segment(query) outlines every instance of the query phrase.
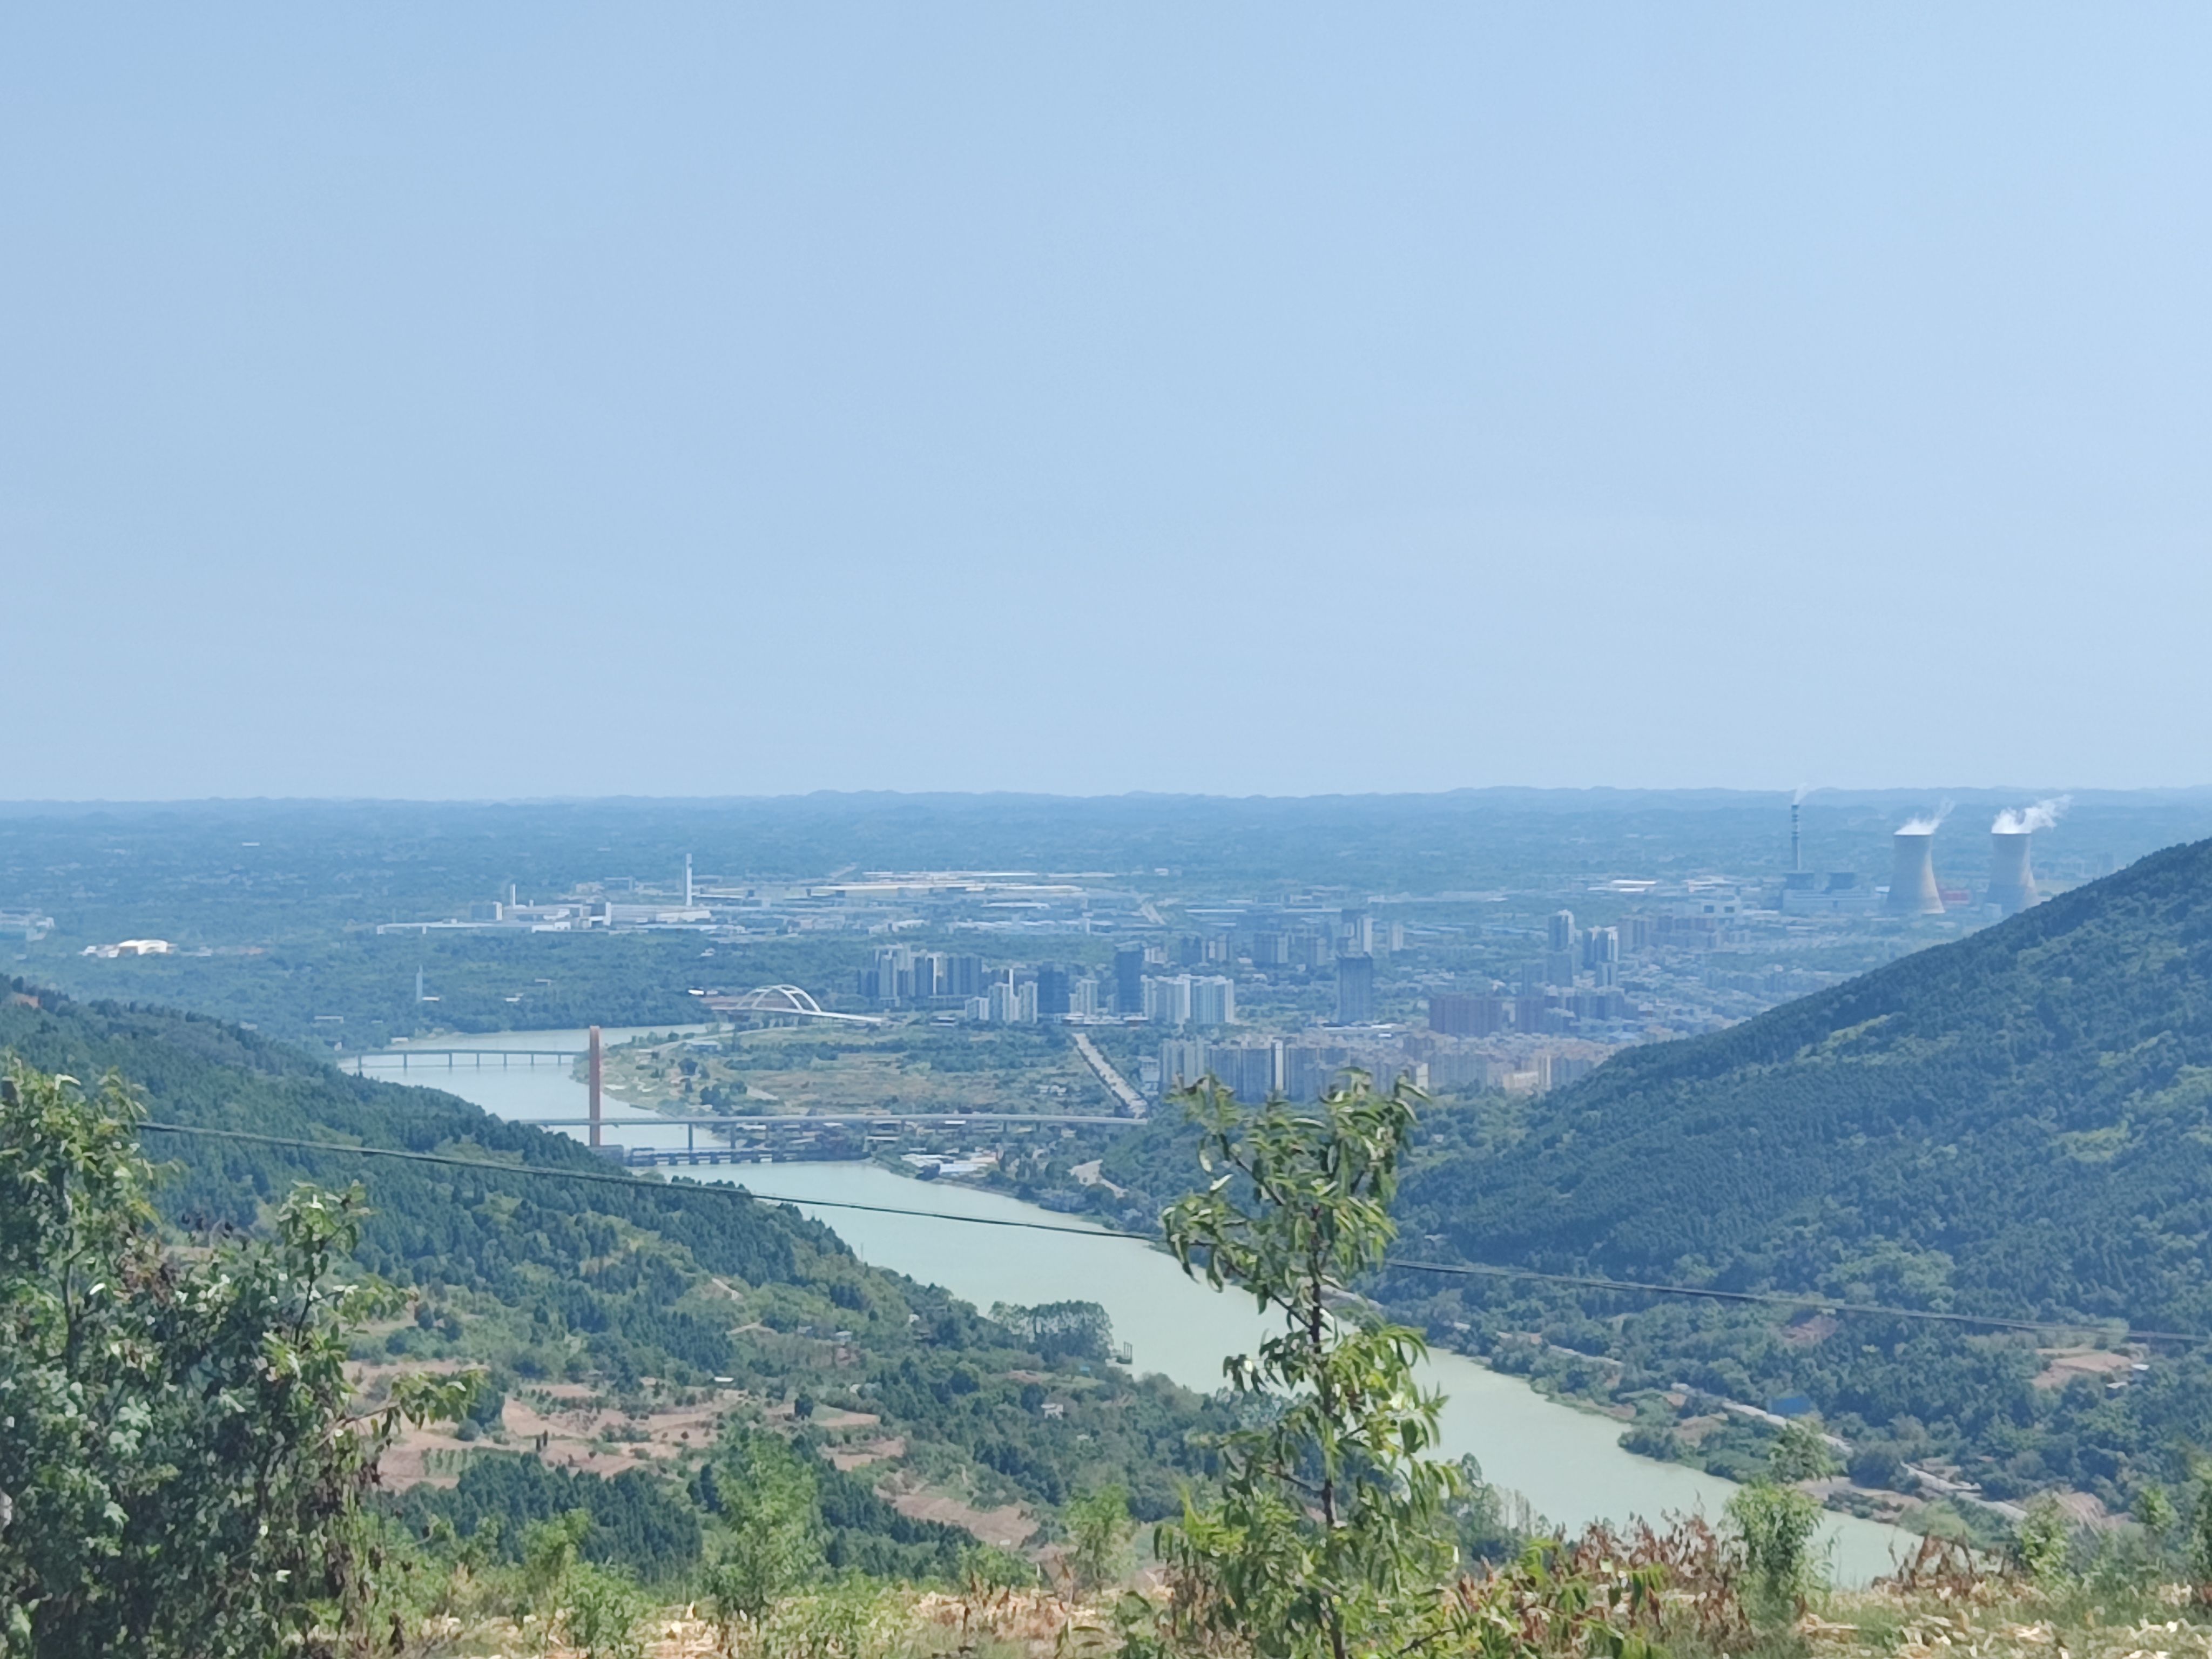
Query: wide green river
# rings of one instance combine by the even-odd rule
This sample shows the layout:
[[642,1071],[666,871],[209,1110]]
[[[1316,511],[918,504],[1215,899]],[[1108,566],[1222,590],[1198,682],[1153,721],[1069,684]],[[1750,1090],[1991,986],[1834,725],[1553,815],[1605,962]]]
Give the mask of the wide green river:
[[[1206,1392],[1219,1385],[1224,1356],[1249,1348],[1267,1329],[1249,1300],[1217,1292],[1185,1277],[1170,1256],[1143,1243],[997,1194],[943,1182],[919,1182],[871,1164],[789,1163],[688,1169],[685,1174],[736,1182],[765,1198],[784,1199],[834,1228],[865,1261],[943,1287],[986,1310],[995,1302],[1095,1301],[1109,1311],[1117,1340],[1130,1345],[1134,1367]],[[1443,1451],[1453,1458],[1472,1453],[1491,1481],[1522,1494],[1542,1516],[1567,1524],[1699,1511],[1715,1519],[1734,1488],[1728,1481],[1623,1451],[1619,1422],[1547,1399],[1521,1381],[1455,1354],[1436,1354],[1428,1361],[1426,1382],[1444,1392]],[[582,1115],[586,1094],[563,1066],[477,1070],[465,1060],[455,1067],[417,1063],[404,1080],[445,1090],[518,1121]],[[1861,1583],[1884,1571],[1917,1540],[1894,1528],[1834,1516],[1826,1526],[1837,1580]],[[609,1139],[629,1146],[683,1146],[684,1130],[646,1115],[617,1110],[609,1101]],[[464,1040],[485,1048],[580,1047],[581,1032],[517,1033]],[[975,1224],[977,1220],[1046,1222],[1074,1233]],[[372,1060],[370,1073],[399,1079],[398,1070]]]

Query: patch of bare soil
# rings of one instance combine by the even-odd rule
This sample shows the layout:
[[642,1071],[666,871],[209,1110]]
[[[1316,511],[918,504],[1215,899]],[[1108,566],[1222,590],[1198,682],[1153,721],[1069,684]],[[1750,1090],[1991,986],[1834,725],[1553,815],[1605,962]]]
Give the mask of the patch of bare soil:
[[895,1461],[906,1455],[907,1443],[902,1437],[886,1437],[857,1443],[850,1443],[833,1449],[828,1453],[829,1460],[840,1471],[848,1471],[879,1462]]
[[532,1389],[526,1396],[509,1396],[503,1404],[500,1435],[464,1442],[446,1426],[409,1427],[387,1450],[380,1466],[384,1486],[398,1491],[418,1484],[452,1486],[466,1454],[497,1450],[530,1453],[554,1466],[611,1477],[626,1470],[673,1462],[689,1450],[704,1450],[716,1441],[724,1416],[740,1395],[725,1389],[696,1404],[632,1415],[610,1408],[592,1389],[580,1383],[554,1383]]
[[2130,1353],[2092,1349],[2039,1350],[2039,1354],[2046,1360],[2045,1367],[2033,1378],[2033,1387],[2051,1391],[2062,1389],[2079,1376],[2104,1381],[2130,1376],[2136,1356]]
[[985,1542],[1010,1550],[1018,1549],[1036,1531],[1037,1522],[1018,1504],[985,1510],[949,1494],[927,1488],[904,1490],[888,1480],[878,1492],[896,1510],[910,1518],[938,1522],[963,1528]]

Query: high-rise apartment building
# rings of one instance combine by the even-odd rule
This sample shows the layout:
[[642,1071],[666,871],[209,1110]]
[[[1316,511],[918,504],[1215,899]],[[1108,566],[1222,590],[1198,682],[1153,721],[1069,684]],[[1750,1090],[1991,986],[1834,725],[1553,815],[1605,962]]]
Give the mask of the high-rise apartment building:
[[1206,1056],[1208,1070],[1243,1103],[1255,1104],[1265,1101],[1278,1090],[1280,1045],[1273,1041],[1230,1044],[1208,1044]]
[[915,995],[915,952],[907,945],[878,948],[873,953],[871,966],[859,974],[859,992],[863,997],[883,1003],[911,1000]]
[[1374,949],[1374,925],[1370,912],[1364,905],[1344,908],[1340,914],[1339,947],[1340,954],[1371,956]]
[[1428,1021],[1431,1030],[1439,1034],[1457,1036],[1488,1036],[1503,1031],[1508,1028],[1509,1016],[1506,1001],[1499,996],[1440,994],[1429,998]]
[[1207,1073],[1207,1045],[1200,1039],[1169,1039],[1160,1045],[1158,1066],[1162,1092],[1194,1085]]
[[1571,951],[1577,938],[1572,910],[1564,909],[1555,912],[1547,921],[1547,949],[1553,952]]
[[1374,960],[1370,953],[1342,954],[1338,959],[1337,1022],[1341,1024],[1363,1024],[1371,1023],[1375,1016]]
[[1146,960],[1146,948],[1139,943],[1117,946],[1114,959],[1114,1012],[1123,1015],[1143,1015],[1146,1012],[1143,980]]
[[1190,992],[1192,1024],[1201,1028],[1220,1027],[1234,1024],[1236,1019],[1233,981],[1225,976],[1208,976],[1192,980]]
[[1187,1038],[1164,1041],[1160,1047],[1159,1070],[1163,1089],[1189,1085],[1211,1076],[1240,1102],[1257,1105],[1281,1090],[1284,1048],[1279,1041],[1264,1039],[1231,1043],[1210,1043],[1199,1039]]
[[1040,1018],[1053,1019],[1065,1018],[1070,1011],[1069,975],[1065,969],[1054,964],[1044,964],[1038,968],[1036,982],[1036,1012]]
[[1192,980],[1188,975],[1169,976],[1147,976],[1143,982],[1145,1018],[1151,1022],[1173,1026],[1188,1025],[1192,1018]]

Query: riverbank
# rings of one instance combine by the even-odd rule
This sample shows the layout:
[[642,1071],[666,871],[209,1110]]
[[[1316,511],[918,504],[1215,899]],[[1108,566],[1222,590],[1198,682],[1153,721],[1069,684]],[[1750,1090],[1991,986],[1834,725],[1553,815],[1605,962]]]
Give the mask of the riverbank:
[[[976,1306],[1085,1299],[1104,1308],[1137,1372],[1155,1372],[1203,1393],[1221,1387],[1224,1358],[1250,1350],[1271,1331],[1246,1300],[1222,1294],[1188,1277],[1148,1238],[951,1181],[922,1182],[874,1163],[793,1163],[698,1169],[700,1179],[739,1184],[765,1199],[789,1202],[833,1228],[865,1261],[940,1286]],[[1619,1420],[1547,1397],[1521,1380],[1456,1353],[1433,1353],[1423,1379],[1444,1395],[1441,1449],[1448,1457],[1474,1456],[1492,1484],[1521,1495],[1547,1520],[1567,1527],[1678,1513],[1717,1518],[1735,1486],[1715,1476],[1638,1456],[1620,1447]],[[453,1092],[508,1119],[525,1121],[577,1116],[585,1086],[563,1073],[462,1068],[408,1079]],[[1897,1529],[1832,1514],[1823,1529],[1839,1583],[1862,1584],[1887,1571],[1920,1540]],[[684,1127],[631,1108],[620,1115],[622,1136],[643,1145],[661,1135],[680,1146]],[[481,1040],[488,1047],[564,1047],[581,1032],[538,1032]]]

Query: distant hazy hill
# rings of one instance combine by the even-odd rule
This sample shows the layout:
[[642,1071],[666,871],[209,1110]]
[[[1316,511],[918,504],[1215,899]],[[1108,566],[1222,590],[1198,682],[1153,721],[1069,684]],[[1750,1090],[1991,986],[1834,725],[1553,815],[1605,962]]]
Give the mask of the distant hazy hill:
[[1712,1036],[1625,1053],[1587,1081],[1534,1106],[1523,1133],[1504,1151],[1447,1152],[1408,1187],[1407,1212],[1474,1260],[1826,1291],[1994,1314],[2119,1316],[2148,1327],[2212,1331],[2212,841],[2172,848],[1960,942],[1921,953]]

